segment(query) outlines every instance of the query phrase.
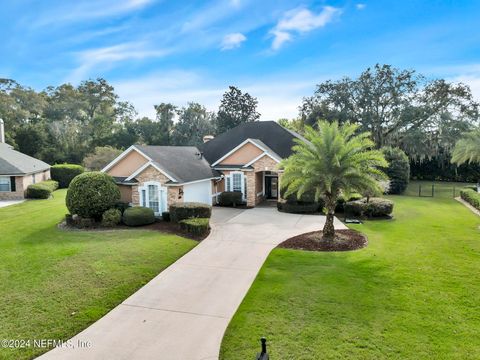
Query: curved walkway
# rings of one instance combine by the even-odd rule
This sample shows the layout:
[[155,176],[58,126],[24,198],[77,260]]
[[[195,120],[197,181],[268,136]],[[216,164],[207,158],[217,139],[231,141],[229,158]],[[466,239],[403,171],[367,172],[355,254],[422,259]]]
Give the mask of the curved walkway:
[[[190,360],[218,359],[222,338],[227,326],[247,292],[270,251],[284,240],[292,236],[322,228],[325,217],[315,215],[297,215],[280,213],[274,208],[258,208],[246,210],[215,208],[212,220],[212,231],[208,238],[157,276],[105,316],[73,338],[69,347],[57,348],[41,356],[41,360],[66,359],[131,360],[135,359]],[[79,342],[92,344],[89,348],[78,348]],[[336,228],[346,228],[336,219]]]

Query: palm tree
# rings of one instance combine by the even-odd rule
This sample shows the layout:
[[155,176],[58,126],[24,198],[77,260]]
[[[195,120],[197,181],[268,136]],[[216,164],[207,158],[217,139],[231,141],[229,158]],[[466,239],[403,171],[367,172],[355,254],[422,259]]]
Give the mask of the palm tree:
[[465,134],[464,138],[460,139],[455,145],[452,156],[451,162],[455,164],[460,165],[467,162],[475,162],[480,163],[480,129],[477,129],[469,133]]
[[374,144],[367,132],[356,134],[359,125],[347,123],[341,126],[336,122],[318,121],[318,130],[306,125],[304,137],[309,141],[296,140],[292,155],[281,163],[284,173],[281,180],[281,186],[286,189],[285,196],[296,193],[298,198],[307,191],[314,191],[316,202],[323,196],[327,213],[322,240],[327,241],[333,241],[335,237],[334,223],[334,213],[338,196],[342,193],[346,194],[356,192],[362,193],[369,192],[381,192],[380,180],[388,179],[380,169],[389,166],[381,150],[373,150]]

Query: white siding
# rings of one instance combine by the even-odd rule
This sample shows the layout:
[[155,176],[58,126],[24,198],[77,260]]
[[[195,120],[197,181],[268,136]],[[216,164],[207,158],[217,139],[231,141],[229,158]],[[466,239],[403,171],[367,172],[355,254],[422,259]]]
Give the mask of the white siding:
[[184,202],[197,202],[204,203],[210,205],[212,204],[211,180],[205,180],[205,181],[188,184],[183,186],[184,196]]

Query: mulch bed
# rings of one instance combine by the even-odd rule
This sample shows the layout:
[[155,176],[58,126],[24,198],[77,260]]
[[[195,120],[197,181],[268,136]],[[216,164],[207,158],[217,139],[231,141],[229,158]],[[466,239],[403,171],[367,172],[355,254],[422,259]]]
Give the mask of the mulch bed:
[[120,224],[114,227],[103,227],[99,223],[87,228],[81,228],[69,226],[64,222],[58,224],[58,227],[63,230],[70,231],[101,231],[124,230],[148,230],[157,231],[165,233],[172,234],[187,238],[198,241],[204,240],[209,234],[201,236],[195,236],[186,232],[180,228],[179,224],[171,222],[162,221],[160,220],[152,224],[143,226],[134,227],[130,227],[123,224]]
[[320,240],[322,236],[322,231],[316,231],[302,234],[288,239],[276,247],[282,248],[303,250],[312,251],[348,251],[360,249],[367,246],[368,240],[364,234],[354,230],[349,229],[347,230],[336,230],[336,239],[332,242],[327,242]]

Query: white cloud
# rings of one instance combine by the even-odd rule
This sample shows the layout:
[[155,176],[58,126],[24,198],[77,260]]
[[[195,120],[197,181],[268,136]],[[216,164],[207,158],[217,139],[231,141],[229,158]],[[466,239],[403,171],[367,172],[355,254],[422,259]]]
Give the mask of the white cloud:
[[149,58],[166,56],[171,51],[167,50],[150,49],[144,42],[130,42],[107,47],[86,50],[76,54],[80,64],[70,75],[67,80],[71,82],[75,83],[85,78],[93,68],[100,66],[107,68],[111,67],[115,63],[127,60],[140,60]]
[[355,5],[358,10],[362,10],[366,8],[366,4],[362,3],[358,3]]
[[223,39],[221,46],[222,51],[223,50],[227,50],[234,49],[240,47],[241,43],[245,41],[246,41],[247,38],[241,33],[230,33],[232,34],[227,34]]
[[272,49],[277,50],[286,42],[292,40],[292,33],[304,33],[309,32],[315,29],[323,27],[333,20],[335,16],[340,15],[341,9],[329,6],[325,6],[320,12],[316,14],[305,8],[298,8],[286,12],[274,28],[270,32],[273,36]]
[[95,1],[91,2],[79,1],[75,3],[71,2],[63,2],[64,6],[57,7],[55,11],[48,9],[48,13],[42,16],[38,16],[37,20],[32,22],[32,27],[38,27],[50,25],[54,26],[59,24],[77,22],[93,19],[113,16],[141,9],[156,0],[108,0],[106,1]]

